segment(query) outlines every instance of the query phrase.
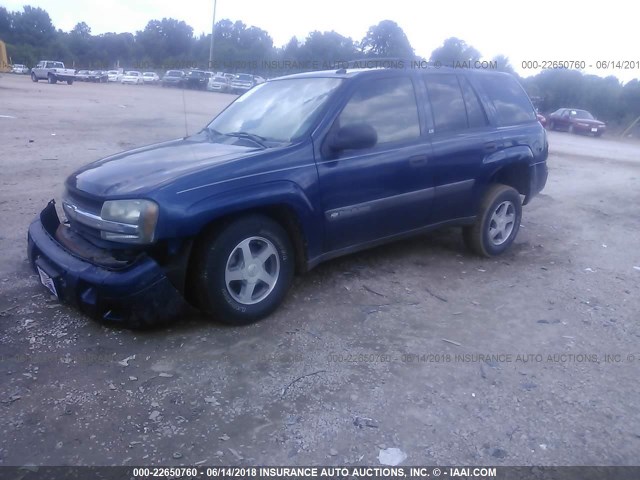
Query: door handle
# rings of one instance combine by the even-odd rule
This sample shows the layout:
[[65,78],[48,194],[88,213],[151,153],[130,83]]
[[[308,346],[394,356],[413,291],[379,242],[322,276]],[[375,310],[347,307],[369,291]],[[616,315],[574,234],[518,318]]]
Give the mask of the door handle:
[[426,165],[428,162],[428,156],[425,154],[421,154],[423,155],[418,155],[410,157],[409,160],[409,164],[412,166],[419,166]]

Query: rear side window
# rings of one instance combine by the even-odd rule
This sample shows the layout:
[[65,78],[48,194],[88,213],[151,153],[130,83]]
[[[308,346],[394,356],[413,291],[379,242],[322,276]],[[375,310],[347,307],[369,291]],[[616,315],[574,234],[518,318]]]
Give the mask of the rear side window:
[[424,76],[424,78],[432,108],[436,133],[448,132],[460,130],[468,128],[466,107],[456,75],[452,74],[439,74],[435,75]]
[[478,80],[494,104],[500,125],[510,125],[536,120],[535,112],[531,103],[528,97],[520,85],[513,77],[505,75],[478,75]]
[[463,95],[467,112],[469,127],[472,128],[482,127],[488,125],[486,114],[475,92],[466,78],[461,76],[459,80]]
[[363,84],[351,98],[339,116],[339,125],[342,127],[353,124],[366,123],[372,126],[376,130],[378,137],[378,144],[417,139],[420,135],[420,130],[417,106],[413,85],[409,77],[397,77],[370,81]]

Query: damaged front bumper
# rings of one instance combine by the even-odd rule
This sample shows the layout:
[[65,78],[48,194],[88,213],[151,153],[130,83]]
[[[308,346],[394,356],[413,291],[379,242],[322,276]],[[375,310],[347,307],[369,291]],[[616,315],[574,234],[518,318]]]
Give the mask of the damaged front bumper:
[[106,266],[76,255],[62,245],[56,238],[56,230],[69,228],[60,223],[53,199],[36,219],[30,224],[28,235],[28,257],[33,268],[38,273],[43,284],[62,302],[75,306],[85,313],[95,318],[136,328],[164,323],[182,312],[186,304],[181,294],[168,279],[163,269],[155,260],[143,254],[122,266]]

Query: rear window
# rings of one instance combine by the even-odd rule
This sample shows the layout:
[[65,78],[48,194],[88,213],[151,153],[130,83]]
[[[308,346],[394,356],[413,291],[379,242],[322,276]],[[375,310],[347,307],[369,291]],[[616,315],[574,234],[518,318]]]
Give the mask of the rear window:
[[477,79],[490,98],[496,110],[498,116],[498,120],[501,125],[511,125],[536,120],[536,115],[533,106],[530,101],[524,90],[513,77],[505,75],[478,75]]
[[434,75],[424,76],[431,104],[435,126],[435,131],[439,133],[456,131],[468,128],[467,118],[467,114],[463,97],[456,75],[449,74]]

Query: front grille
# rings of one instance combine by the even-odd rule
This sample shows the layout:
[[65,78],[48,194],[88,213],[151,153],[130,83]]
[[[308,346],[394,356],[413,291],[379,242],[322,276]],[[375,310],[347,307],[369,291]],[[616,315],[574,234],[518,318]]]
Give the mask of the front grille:
[[[102,202],[91,198],[76,191],[71,191],[67,190],[63,202],[67,202],[74,205],[78,208],[82,210],[98,216],[101,214]],[[73,220],[65,213],[71,229],[84,237],[88,240],[93,242],[101,239],[100,231],[97,229]]]
[[65,201],[66,200],[75,205],[79,208],[95,215],[100,215],[101,210],[103,202],[82,194],[76,191],[71,191],[67,190],[65,197]]

